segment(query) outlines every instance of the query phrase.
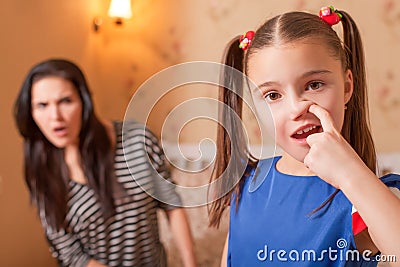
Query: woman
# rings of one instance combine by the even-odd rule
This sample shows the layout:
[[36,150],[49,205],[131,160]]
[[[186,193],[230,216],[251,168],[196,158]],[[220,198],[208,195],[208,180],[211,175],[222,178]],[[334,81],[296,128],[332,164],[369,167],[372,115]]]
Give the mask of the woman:
[[[165,211],[185,266],[195,266],[191,234],[184,210],[179,208],[180,199],[172,187],[167,188],[156,182],[157,173],[167,180],[171,180],[164,156],[155,136],[141,125],[134,122],[126,122],[123,128],[121,122],[103,122],[96,116],[90,92],[83,73],[73,62],[60,59],[51,59],[39,63],[30,70],[23,84],[15,104],[14,116],[19,130],[24,139],[25,178],[33,203],[38,207],[39,215],[53,255],[62,266],[166,266],[166,259],[163,247],[159,239],[156,209],[160,208]],[[155,191],[175,206],[159,202],[146,193]]]

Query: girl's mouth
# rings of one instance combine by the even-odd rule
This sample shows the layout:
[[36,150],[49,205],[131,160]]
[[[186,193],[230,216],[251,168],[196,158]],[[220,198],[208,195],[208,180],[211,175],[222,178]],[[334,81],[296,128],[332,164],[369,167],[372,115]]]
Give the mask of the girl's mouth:
[[300,140],[306,139],[309,135],[321,132],[323,127],[315,125],[314,126],[310,126],[298,131],[291,136],[292,138]]

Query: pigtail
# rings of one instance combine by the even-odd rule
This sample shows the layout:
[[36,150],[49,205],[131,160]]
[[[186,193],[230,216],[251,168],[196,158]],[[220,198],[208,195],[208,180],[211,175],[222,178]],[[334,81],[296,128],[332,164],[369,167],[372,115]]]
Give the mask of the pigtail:
[[342,130],[342,134],[355,150],[367,166],[376,174],[376,153],[370,129],[368,110],[368,101],[366,77],[365,62],[362,42],[360,34],[356,24],[349,14],[344,11],[339,11],[343,16],[341,20],[343,29],[343,36],[344,46],[347,56],[347,68],[351,70],[353,75],[354,89],[353,94],[350,100],[347,104],[347,108],[345,115],[344,124]]
[[[233,191],[238,201],[241,187],[243,183],[241,178],[238,184],[236,178],[240,178],[244,175],[241,169],[243,164],[247,165],[247,148],[244,130],[241,124],[243,100],[242,101],[244,80],[243,71],[243,65],[244,51],[239,48],[239,37],[235,37],[229,44],[224,55],[224,65],[221,75],[221,85],[219,95],[219,100],[224,104],[220,105],[219,114],[219,123],[217,133],[217,148],[213,171],[210,180],[210,186],[208,191],[209,199],[213,199],[217,196],[218,199],[212,202],[208,207],[210,221],[209,225],[218,228],[224,210],[230,203],[232,193]],[[226,194],[223,192],[230,192]]]
[[[354,87],[352,96],[348,103],[346,104],[347,108],[341,133],[348,143],[350,144],[370,170],[376,173],[376,155],[375,148],[370,130],[368,115],[368,108],[367,89],[365,65],[365,61],[361,36],[355,22],[347,12],[343,11],[338,11],[342,16],[341,21],[343,29],[343,43],[346,61],[343,67],[344,70],[348,69],[352,70]],[[323,203],[309,214],[310,215],[322,209],[330,203],[340,190],[338,189]]]

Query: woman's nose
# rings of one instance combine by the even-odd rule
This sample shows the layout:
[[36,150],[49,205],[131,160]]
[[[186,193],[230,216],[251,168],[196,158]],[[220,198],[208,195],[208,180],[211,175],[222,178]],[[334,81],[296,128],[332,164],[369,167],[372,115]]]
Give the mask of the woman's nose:
[[61,114],[60,107],[57,105],[52,105],[49,110],[49,115],[51,119],[55,120],[59,120],[61,118]]

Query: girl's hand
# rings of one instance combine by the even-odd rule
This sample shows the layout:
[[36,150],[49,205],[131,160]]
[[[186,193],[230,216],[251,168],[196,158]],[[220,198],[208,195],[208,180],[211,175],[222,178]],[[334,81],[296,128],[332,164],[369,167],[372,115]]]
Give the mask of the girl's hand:
[[313,172],[321,178],[333,186],[340,189],[343,182],[344,182],[351,177],[352,173],[356,172],[361,168],[366,168],[365,164],[358,155],[335,127],[330,115],[326,110],[316,104],[310,106],[309,111],[317,116],[320,120],[323,132],[310,135],[306,140],[310,147],[310,149],[304,160],[304,164]]

